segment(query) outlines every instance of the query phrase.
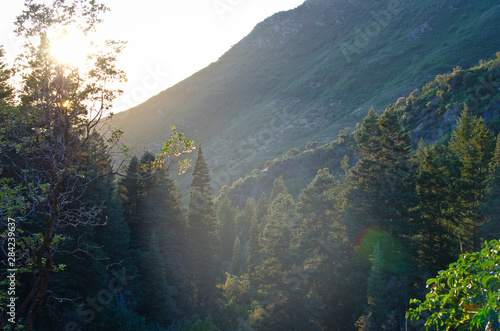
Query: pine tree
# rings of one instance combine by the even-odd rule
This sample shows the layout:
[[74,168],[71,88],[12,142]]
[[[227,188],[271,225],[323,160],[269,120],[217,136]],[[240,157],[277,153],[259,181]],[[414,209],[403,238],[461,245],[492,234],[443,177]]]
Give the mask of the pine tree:
[[188,311],[190,304],[188,292],[189,288],[185,269],[188,252],[186,211],[184,205],[181,200],[181,194],[180,189],[176,181],[166,174],[161,173],[157,176],[155,185],[152,190],[152,202],[151,215],[157,219],[157,224],[155,228],[158,234],[159,248],[165,262],[166,268],[166,279],[172,290],[172,298],[175,300],[177,309]]
[[279,194],[275,200],[274,199],[270,206],[266,224],[263,235],[262,241],[263,249],[267,257],[273,257],[286,260],[286,265],[291,266],[291,249],[292,239],[296,234],[299,224],[294,200],[292,196],[288,194],[287,195]]
[[12,72],[2,60],[4,55],[3,46],[0,46],[0,101],[8,101],[12,99],[12,95],[13,89],[9,84],[9,80],[11,76]]
[[306,284],[308,277],[301,267],[304,260],[299,259],[296,252],[300,222],[295,203],[292,196],[288,194],[284,195],[280,193],[269,206],[269,212],[266,218],[266,225],[262,237],[261,254],[264,260],[255,269],[252,282],[257,289],[256,308],[252,317],[253,327],[260,330],[311,330],[318,329],[315,320],[319,312],[315,309],[316,305],[311,302],[316,299],[309,295]]
[[[163,278],[156,281],[168,283],[169,295],[168,300],[172,301],[175,306],[170,305],[177,315],[179,310],[189,310],[188,285],[185,272],[185,259],[187,255],[185,208],[180,199],[180,190],[176,182],[160,169],[153,169],[154,155],[146,150],[140,161],[133,157],[127,169],[126,176],[120,182],[120,189],[123,201],[124,216],[131,228],[131,245],[133,260],[131,274],[144,275],[151,273],[150,267],[142,261],[153,253],[155,262],[166,269],[156,276]],[[148,282],[140,281],[134,284],[133,289],[136,300],[143,305],[148,299]],[[151,246],[152,237],[156,242],[155,247]],[[156,255],[156,249],[161,256],[161,260]]]
[[406,235],[410,232],[409,223],[411,216],[409,212],[415,202],[414,170],[411,160],[411,139],[408,131],[403,128],[396,111],[390,107],[380,117],[372,108],[355,134],[358,162],[349,172],[347,180],[346,211],[349,226],[348,233],[351,241],[365,229],[375,226],[394,235],[401,236]]
[[269,203],[271,203],[277,198],[279,194],[287,195],[288,191],[284,183],[283,177],[281,176],[274,181],[269,200]]
[[460,242],[461,252],[479,250],[482,239],[479,232],[480,228],[486,221],[486,216],[483,209],[487,193],[487,188],[492,178],[491,163],[494,158],[495,148],[494,136],[487,128],[483,118],[479,119],[470,115],[466,106],[448,145],[450,157],[454,159],[458,173],[458,177],[453,179],[454,190],[459,194],[455,194],[454,208],[456,212],[454,216],[455,230]]
[[256,206],[257,208],[256,202],[254,198],[248,198],[246,201],[242,214],[243,218],[242,219],[243,224],[241,225],[246,229],[244,230],[249,231],[251,226],[252,219],[256,216]]
[[259,225],[259,228],[262,224],[262,228],[265,220],[265,218],[267,214],[269,206],[268,200],[266,195],[263,191],[261,194],[257,203],[256,212],[257,221]]
[[455,249],[454,237],[450,230],[451,226],[449,215],[449,205],[452,194],[450,184],[450,172],[447,166],[447,162],[443,148],[435,144],[431,145],[426,145],[422,140],[417,147],[416,159],[418,166],[416,183],[418,203],[417,207],[418,215],[416,227],[417,235],[416,241],[418,245],[419,263],[422,271],[434,274],[444,266],[452,262],[456,253],[459,251]]
[[307,289],[309,293],[318,298],[315,309],[320,312],[318,320],[325,329],[339,329],[348,322],[344,317],[351,318],[346,301],[341,299],[349,295],[347,291],[348,285],[346,268],[347,256],[345,227],[341,218],[342,187],[325,168],[320,170],[309,186],[300,193],[297,207],[301,220],[298,253],[303,261],[301,267],[308,276],[307,281]]
[[254,215],[251,221],[250,229],[249,233],[248,252],[247,266],[250,283],[253,285],[255,284],[255,269],[259,262],[261,255],[261,250],[259,238],[260,231],[259,230],[259,225],[257,221],[257,217],[258,216]]
[[179,314],[176,307],[175,302],[171,296],[172,291],[166,279],[167,269],[164,258],[160,251],[160,245],[155,231],[153,231],[149,242],[149,249],[143,253],[141,261],[143,265],[141,267],[143,279],[142,283],[144,288],[145,300],[139,309],[148,317],[159,322],[164,325],[169,325]]
[[[409,133],[402,126],[397,113],[392,107],[388,107],[380,117],[372,108],[355,133],[357,165],[349,170],[346,183],[346,192],[344,202],[344,221],[346,225],[349,241],[359,248],[366,242],[366,236],[374,231],[385,236],[388,247],[383,250],[392,251],[394,256],[405,256],[399,261],[392,259],[396,283],[404,283],[413,271],[405,252],[413,244],[410,240],[414,231],[413,222],[416,216],[414,212],[416,203],[415,180],[415,172],[412,159],[411,140]],[[351,294],[354,302],[366,297],[365,279],[353,268],[350,277],[356,280],[353,286]],[[403,301],[405,290],[400,293],[394,293],[395,299],[384,303],[388,312],[399,309],[397,300]],[[355,256],[351,263],[366,263],[361,256]],[[359,240],[363,235],[364,241]],[[399,242],[406,244],[403,247]]]
[[367,294],[368,314],[370,317],[371,326],[370,330],[380,330],[385,322],[387,314],[387,291],[388,279],[384,269],[383,258],[381,253],[379,243],[375,247],[373,254],[373,261],[367,283]]
[[120,179],[119,184],[119,188],[120,196],[122,201],[123,215],[130,229],[131,242],[130,240],[131,248],[136,248],[139,243],[138,236],[139,209],[141,189],[138,172],[139,173],[140,164],[136,156],[132,156],[125,173],[126,176]]
[[492,179],[489,184],[487,200],[485,210],[489,221],[483,225],[481,233],[484,238],[489,241],[500,237],[500,136],[497,136],[495,154],[494,158],[491,163],[491,167]]
[[191,186],[191,193],[188,214],[188,234],[191,245],[190,268],[191,277],[196,290],[196,302],[201,313],[206,313],[212,311],[215,307],[215,302],[217,294],[217,285],[219,269],[219,260],[217,252],[219,245],[217,238],[217,224],[215,208],[211,196],[212,192],[210,184],[209,169],[203,157],[203,151],[200,145],[193,173],[193,180]]
[[239,275],[241,270],[241,261],[242,249],[241,242],[239,236],[237,236],[234,244],[232,260],[232,271],[235,275]]
[[340,218],[341,214],[340,212],[341,191],[340,184],[334,180],[333,176],[329,172],[328,167],[318,171],[316,176],[308,187],[302,191],[299,197],[298,208],[298,212],[302,215],[301,248],[306,251],[311,251],[319,247],[320,245],[332,240],[338,243],[342,243],[345,239],[345,228]]
[[235,237],[236,220],[238,216],[238,210],[232,203],[230,199],[226,196],[217,206],[217,217],[219,221],[219,225],[220,233],[219,238],[221,247],[220,248],[220,256],[222,261],[230,261],[232,257],[232,253],[234,245]]

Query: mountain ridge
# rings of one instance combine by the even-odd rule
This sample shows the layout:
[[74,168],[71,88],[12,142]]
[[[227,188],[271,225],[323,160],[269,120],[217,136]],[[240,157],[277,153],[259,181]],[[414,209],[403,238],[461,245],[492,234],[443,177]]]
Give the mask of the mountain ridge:
[[[500,30],[500,11],[495,1],[489,0],[476,4],[465,1],[434,1],[394,0],[378,2],[368,1],[339,1],[309,0],[295,9],[278,13],[258,24],[251,33],[209,66],[140,105],[113,117],[111,124],[125,131],[124,142],[141,154],[143,145],[155,152],[167,138],[170,126],[174,125],[190,139],[203,145],[212,174],[215,191],[263,164],[267,160],[279,156],[292,147],[304,146],[309,141],[329,142],[345,127],[354,125],[361,120],[371,106],[381,109],[390,102],[408,94],[437,75],[450,71],[457,66],[467,67],[493,54],[500,38],[495,31]],[[366,35],[369,40],[360,40]]]

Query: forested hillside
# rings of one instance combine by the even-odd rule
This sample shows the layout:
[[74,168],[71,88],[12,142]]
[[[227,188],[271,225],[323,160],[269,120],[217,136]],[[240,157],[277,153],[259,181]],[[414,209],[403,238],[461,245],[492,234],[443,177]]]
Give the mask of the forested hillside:
[[[461,112],[465,104],[473,115],[484,118],[487,126],[496,136],[500,131],[500,115],[498,111],[500,103],[500,74],[497,55],[491,60],[481,60],[478,64],[468,68],[457,67],[451,72],[437,75],[435,79],[415,90],[406,97],[401,97],[391,105],[399,111],[403,126],[411,132],[412,144],[415,148],[421,139],[430,144],[437,141],[443,142],[450,138],[451,132],[455,128]],[[279,157],[266,162],[262,170],[258,169],[223,187],[220,193],[228,195],[235,204],[241,206],[248,197],[258,198],[262,191],[269,195],[274,180],[282,175],[292,195],[297,198],[302,189],[316,174],[318,170],[327,167],[333,174],[340,175],[344,172],[347,165],[356,161],[352,147],[354,142],[352,132],[356,128],[343,128],[332,141],[320,146],[317,141],[310,142],[304,146],[297,146],[289,150]]]
[[[146,145],[154,153],[168,137],[169,127],[173,125],[196,141],[202,142],[207,152],[207,161],[212,172],[215,194],[221,186],[239,178],[257,168],[263,169],[265,161],[279,157],[291,148],[304,146],[311,141],[318,141],[321,145],[334,140],[341,129],[355,126],[372,106],[382,111],[389,103],[409,94],[439,74],[450,72],[457,67],[468,68],[498,52],[500,21],[500,8],[495,0],[472,2],[467,0],[439,1],[428,0],[342,1],[309,0],[295,10],[279,13],[258,24],[248,36],[235,45],[216,62],[185,80],[136,107],[113,117],[112,124],[125,132],[122,140],[141,155]],[[189,184],[183,181],[181,186],[187,188]]]
[[[393,12],[402,5],[415,10],[403,20],[396,15],[387,23],[396,39],[419,42],[436,60],[423,67],[419,56],[407,67],[400,67],[409,54],[388,55],[393,66],[378,67],[363,61],[374,49],[367,45],[348,61],[348,70],[363,71],[358,77],[378,77],[382,70],[399,70],[391,84],[374,92],[367,89],[368,82],[344,82],[345,96],[359,94],[337,110],[323,111],[324,119],[310,126],[299,139],[283,141],[291,132],[268,136],[269,155],[256,148],[244,162],[249,164],[231,169],[229,176],[218,176],[213,160],[223,154],[214,148],[216,139],[229,153],[218,161],[223,163],[235,157],[228,144],[245,146],[245,132],[231,136],[213,122],[199,131],[194,142],[173,118],[156,151],[145,150],[138,154],[122,143],[125,132],[110,127],[104,116],[119,91],[110,87],[126,77],[114,64],[124,44],[110,41],[103,50],[90,56],[92,66],[88,71],[60,62],[50,52],[51,42],[44,32],[53,25],[82,21],[88,29],[96,28],[105,8],[94,2],[67,2],[50,5],[29,6],[16,22],[17,32],[28,44],[15,69],[0,56],[0,212],[2,252],[0,329],[9,330],[364,330],[500,330],[499,274],[500,198],[500,53],[497,48],[484,56],[498,32],[495,2],[485,1],[475,5],[468,2],[393,1],[384,5]],[[337,12],[329,1],[310,0],[293,12],[282,13],[258,26],[253,34],[223,57],[228,59],[246,44],[254,49],[286,49],[289,42],[316,43],[309,37],[286,39],[301,30],[282,31],[278,39],[254,39],[274,20],[295,17],[318,29],[342,23],[379,9],[380,2],[347,0]],[[254,134],[276,132],[253,128],[251,123],[267,123],[255,95],[234,96],[233,105],[255,102],[255,108],[236,111],[228,121],[243,120]],[[334,81],[322,81],[323,89],[314,95],[299,86],[275,86],[282,96],[304,93],[290,114],[308,103],[317,105],[334,93]],[[314,62],[293,72],[308,76],[316,71]],[[424,16],[429,23],[407,34],[407,28]],[[443,32],[463,38],[444,45],[439,36]],[[178,178],[189,184],[189,196],[184,204]],[[225,81],[213,68],[228,63],[221,60],[196,77],[212,70],[213,78]],[[482,56],[482,60],[449,67],[450,62]],[[438,30],[459,14],[462,25]],[[464,50],[444,60],[448,45]],[[200,86],[199,101],[216,102]],[[216,113],[211,111],[197,120],[209,122]],[[436,31],[436,39],[423,39],[428,31]],[[298,111],[291,123],[302,123]],[[349,122],[352,128],[331,129]],[[169,96],[185,82],[164,93]],[[376,107],[357,112],[372,102]],[[384,47],[395,47],[388,38]],[[188,109],[179,106],[172,114]],[[136,130],[145,129],[138,120]],[[381,108],[376,100],[388,105]]]

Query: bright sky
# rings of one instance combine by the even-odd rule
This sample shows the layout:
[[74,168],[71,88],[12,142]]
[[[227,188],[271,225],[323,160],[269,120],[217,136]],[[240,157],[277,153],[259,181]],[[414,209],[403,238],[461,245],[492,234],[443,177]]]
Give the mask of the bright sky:
[[[112,10],[104,15],[104,22],[97,28],[99,35],[104,35],[106,39],[123,40],[128,42],[125,52],[119,56],[119,66],[128,74],[128,82],[119,86],[125,92],[115,103],[114,112],[126,110],[141,103],[215,61],[226,51],[249,33],[257,23],[277,12],[294,8],[303,3],[305,0],[147,0],[135,1],[113,0],[100,0]],[[0,13],[0,45],[4,45],[7,57],[10,62],[20,51],[21,43],[15,39],[13,31],[15,18],[23,11],[23,1],[17,0],[3,4]]]

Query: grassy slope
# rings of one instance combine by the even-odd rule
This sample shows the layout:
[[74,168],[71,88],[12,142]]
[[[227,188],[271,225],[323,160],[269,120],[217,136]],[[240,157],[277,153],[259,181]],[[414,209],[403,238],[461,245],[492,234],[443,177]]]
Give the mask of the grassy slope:
[[[399,98],[393,105],[400,113],[405,127],[411,130],[414,146],[422,139],[430,142],[437,141],[445,142],[450,137],[465,104],[473,115],[484,118],[490,130],[496,134],[500,134],[500,51],[494,58],[488,61],[480,61],[480,64],[467,69],[457,69],[448,74],[440,75],[406,97]],[[338,139],[313,150],[306,150],[295,157],[274,162],[265,170],[245,177],[234,182],[231,186],[224,189],[233,202],[243,208],[247,198],[252,197],[257,199],[263,191],[269,196],[274,180],[282,175],[290,193],[296,197],[300,194],[301,190],[309,185],[319,169],[329,168],[331,173],[337,175],[344,174],[339,161],[347,154],[352,165],[354,159],[353,150],[354,140],[352,134],[344,140]]]
[[[126,134],[123,141],[141,151],[144,145],[154,150],[167,138],[170,125],[175,125],[190,138],[203,145],[211,171],[215,189],[232,181],[255,168],[262,168],[265,161],[281,155],[291,147],[304,146],[307,142],[315,140],[324,143],[335,139],[340,129],[355,125],[372,105],[381,110],[386,104],[412,91],[440,73],[451,71],[457,65],[467,67],[496,53],[500,38],[500,7],[495,0],[476,2],[461,0],[411,0],[401,1],[398,14],[393,15],[377,28],[373,14],[387,10],[391,1],[341,1],[310,0],[297,9],[277,14],[258,25],[253,32],[230,50],[215,63],[182,82],[129,111],[115,115],[113,125],[122,128]],[[368,32],[372,35],[367,40],[359,39]],[[345,45],[354,45],[357,49],[349,48],[346,56]]]

